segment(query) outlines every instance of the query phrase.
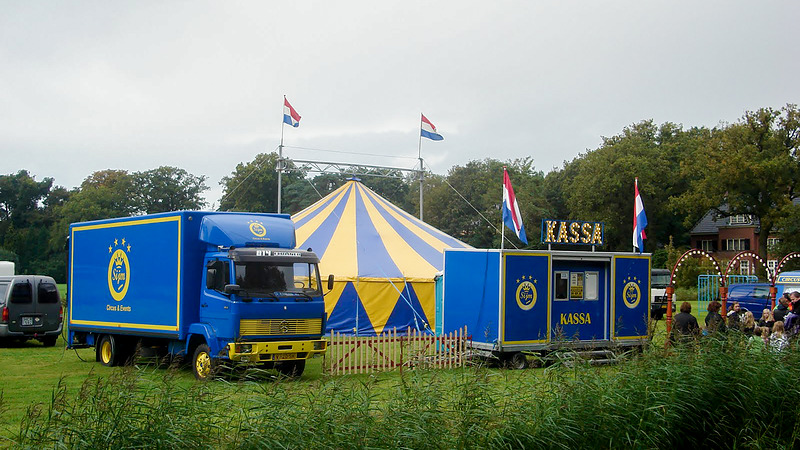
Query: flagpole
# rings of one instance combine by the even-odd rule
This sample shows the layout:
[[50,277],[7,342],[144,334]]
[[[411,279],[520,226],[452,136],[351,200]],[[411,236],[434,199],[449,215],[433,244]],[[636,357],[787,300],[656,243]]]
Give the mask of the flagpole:
[[[505,228],[502,215],[503,215],[502,201],[503,197],[503,192],[501,187],[501,241],[501,245],[500,249],[502,255],[502,251],[504,248],[504,234]],[[506,168],[506,166],[503,166],[503,171],[504,169],[503,176],[504,176],[503,180],[503,184],[500,185],[504,187]]]
[[[278,181],[277,200],[277,213],[281,213],[281,209],[282,187],[282,151],[284,140],[284,129],[285,123],[282,117],[281,124],[281,136],[279,148],[279,154],[277,172],[278,172],[277,183]],[[284,94],[284,109],[286,102],[286,98]]]
[[423,184],[424,174],[423,161],[421,157],[421,138],[422,122],[422,118],[423,114],[421,113],[420,121],[419,134],[418,153],[418,157],[420,166],[419,173],[419,180],[420,184],[419,189],[419,217],[420,221],[423,221]]
[[[634,202],[633,221],[635,225],[636,219],[636,194],[635,194],[638,189],[638,177],[635,177],[635,181]],[[636,242],[636,233],[637,231],[635,226],[634,225],[633,232],[633,237],[632,242]],[[632,244],[632,252],[636,252],[636,246]]]

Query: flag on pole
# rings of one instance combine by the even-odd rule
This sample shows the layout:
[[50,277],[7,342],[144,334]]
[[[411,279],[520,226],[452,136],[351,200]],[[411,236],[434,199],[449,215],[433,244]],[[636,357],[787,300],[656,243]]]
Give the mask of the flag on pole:
[[421,136],[436,141],[444,139],[442,135],[438,134],[435,126],[423,115],[421,115]]
[[635,202],[633,222],[633,237],[632,241],[634,250],[638,250],[639,253],[642,253],[644,248],[644,244],[643,240],[647,238],[644,230],[647,225],[647,220],[642,199],[638,190],[638,178],[635,178]]
[[298,127],[301,117],[291,105],[288,101],[284,95],[284,117],[283,122],[294,127]]
[[518,238],[527,245],[527,240],[519,208],[507,170],[504,167],[503,195],[502,212],[502,216],[504,224],[514,231]]

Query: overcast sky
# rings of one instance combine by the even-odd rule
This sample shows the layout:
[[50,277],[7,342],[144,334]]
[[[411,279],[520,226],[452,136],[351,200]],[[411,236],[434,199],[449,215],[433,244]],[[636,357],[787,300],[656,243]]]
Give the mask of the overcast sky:
[[94,171],[112,168],[139,171],[169,164],[209,178],[208,202],[219,202],[221,178],[257,154],[276,150],[280,142],[283,94],[302,116],[300,127],[284,130],[285,153],[289,158],[414,167],[418,151],[420,112],[435,124],[445,141],[422,141],[422,155],[431,171],[444,175],[450,167],[489,157],[502,160],[532,156],[536,168],[548,172],[642,119],[709,127],[736,121],[748,110],[800,102],[799,1],[418,1],[214,2],[190,1],[0,1],[0,175],[27,169],[39,180],[53,176],[57,185],[73,188]]

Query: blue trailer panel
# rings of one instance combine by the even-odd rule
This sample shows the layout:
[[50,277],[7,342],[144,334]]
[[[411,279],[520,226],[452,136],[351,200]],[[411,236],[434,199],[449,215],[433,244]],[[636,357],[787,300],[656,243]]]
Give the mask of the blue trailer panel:
[[615,345],[640,345],[646,342],[649,317],[650,255],[601,252],[466,250],[445,250],[443,283],[441,332],[447,333],[466,326],[472,336],[473,347],[498,353],[553,349],[563,345],[575,347],[601,347]]

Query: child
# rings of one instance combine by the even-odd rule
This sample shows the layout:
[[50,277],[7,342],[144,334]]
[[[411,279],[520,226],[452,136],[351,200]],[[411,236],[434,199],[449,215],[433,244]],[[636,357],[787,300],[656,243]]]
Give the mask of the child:
[[773,330],[771,336],[770,334],[769,342],[771,350],[775,352],[780,352],[788,348],[789,343],[788,339],[785,334],[784,329],[784,321],[777,321],[773,326]]

